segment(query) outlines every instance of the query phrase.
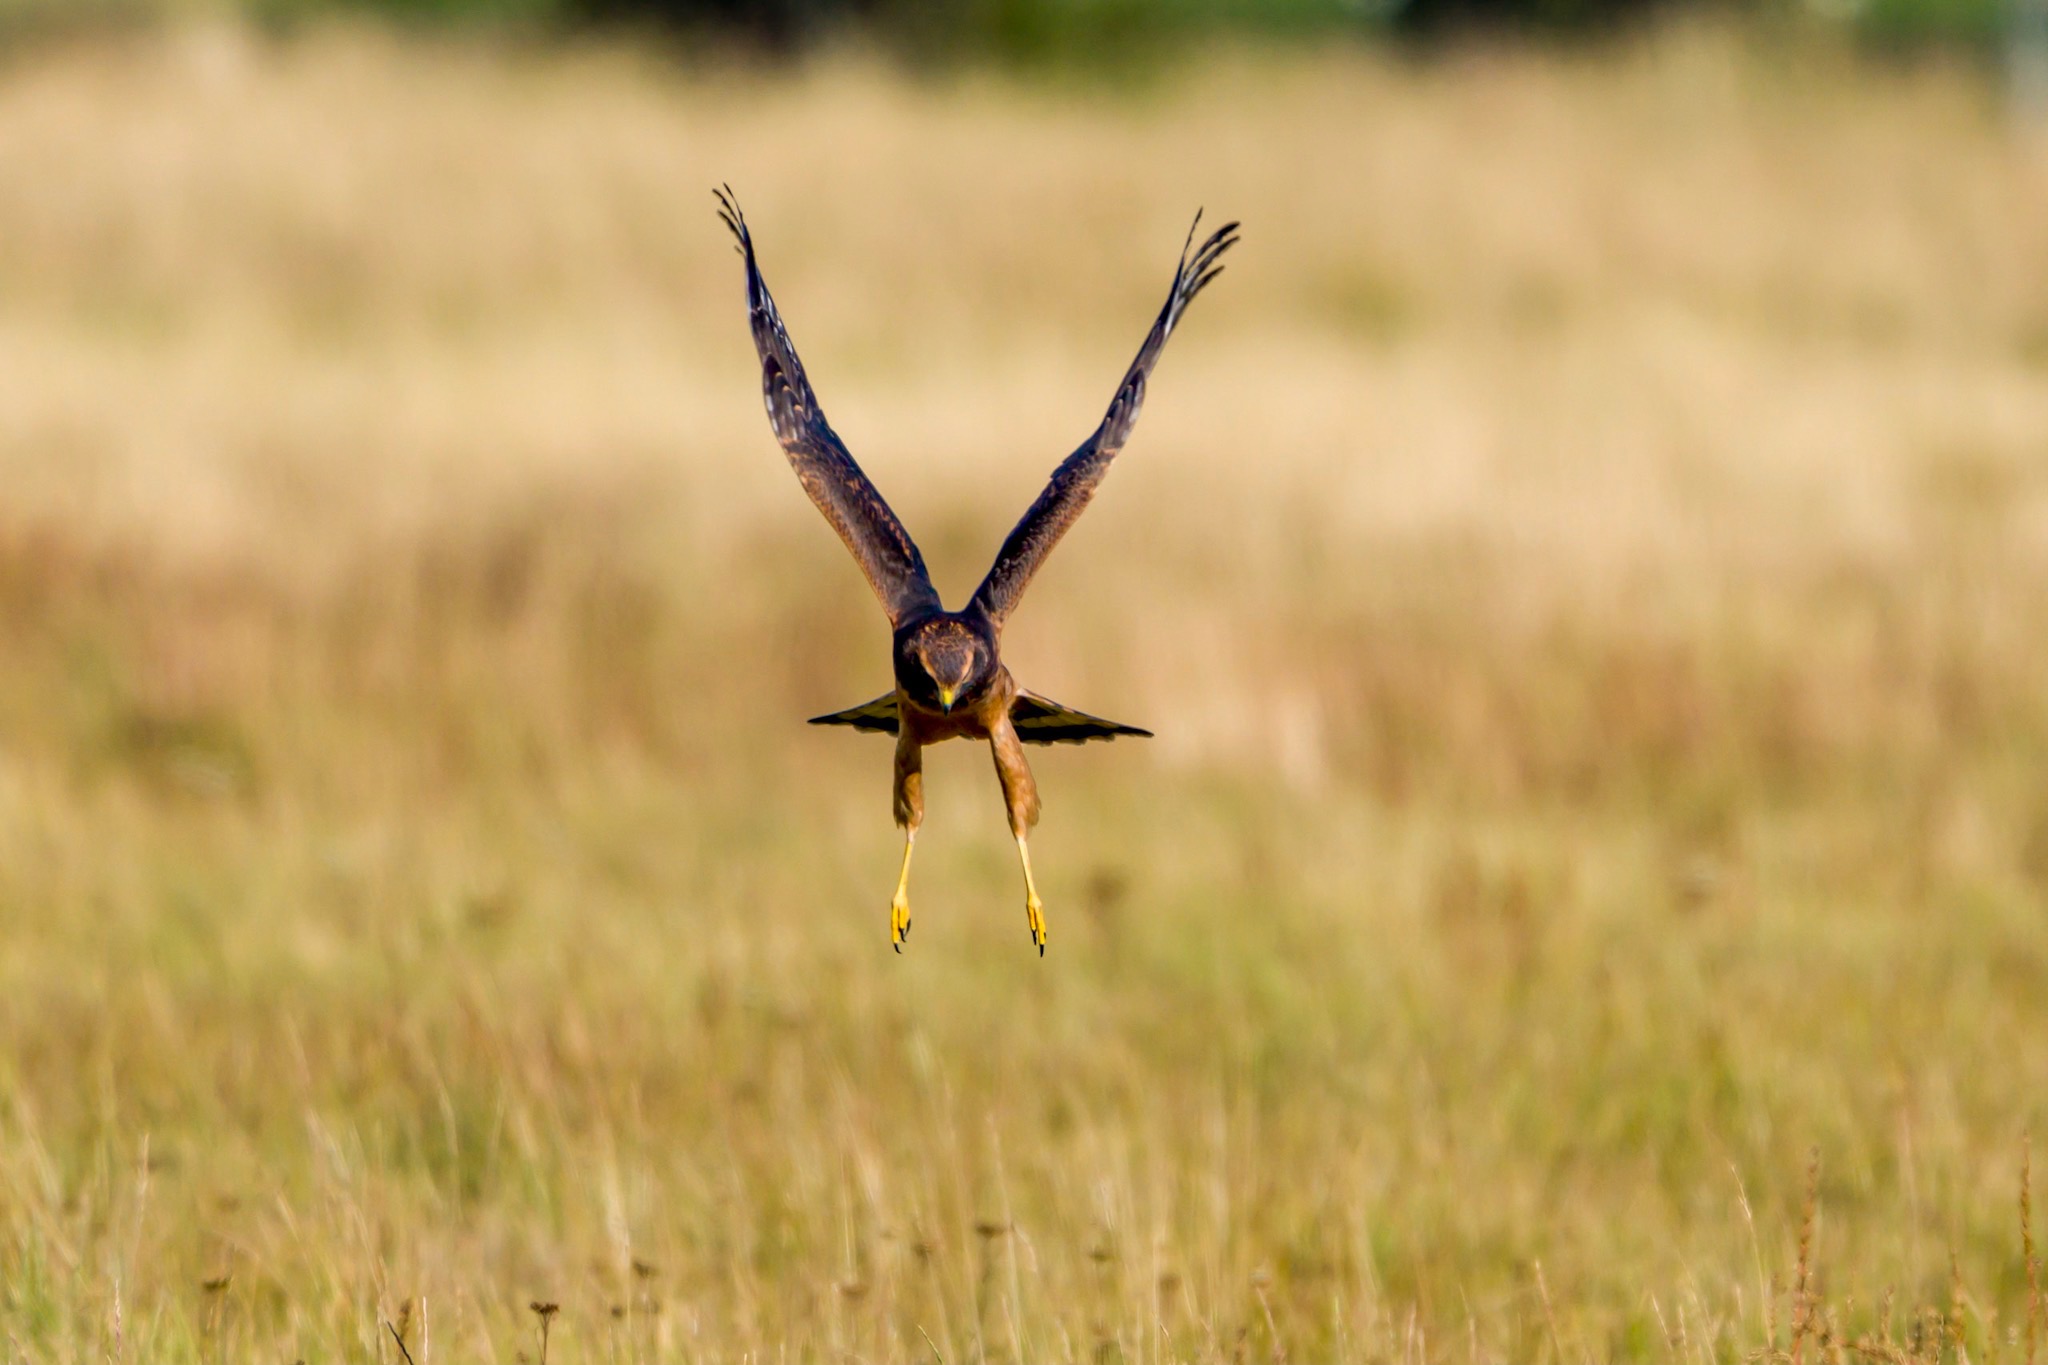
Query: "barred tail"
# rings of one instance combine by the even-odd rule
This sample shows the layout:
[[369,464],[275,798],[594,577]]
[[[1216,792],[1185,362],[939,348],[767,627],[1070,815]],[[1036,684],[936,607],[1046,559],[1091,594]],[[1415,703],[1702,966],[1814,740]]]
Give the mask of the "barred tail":
[[816,725],[847,725],[862,731],[895,734],[899,729],[896,695],[893,691],[848,710],[811,718],[808,723]]

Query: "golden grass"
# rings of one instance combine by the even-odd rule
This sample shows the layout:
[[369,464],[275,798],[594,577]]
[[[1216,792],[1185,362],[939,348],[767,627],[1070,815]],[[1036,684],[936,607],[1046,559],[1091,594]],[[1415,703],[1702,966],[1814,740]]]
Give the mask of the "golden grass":
[[[205,28],[10,54],[0,84],[0,1338],[31,1361],[399,1360],[553,1360],[1692,1360],[2025,1358],[2040,1294],[2012,1216],[2023,1129],[2043,1126],[2048,1021],[2048,162],[1966,71],[1875,69],[1695,31],[1596,56],[1217,58],[1132,92],[903,79],[851,58],[784,75],[669,68],[616,51],[485,53],[326,31],[280,46]],[[1048,469],[1092,424],[1153,309],[1194,204],[1246,219],[1246,243],[1173,344],[1128,457],[1015,620],[1007,651],[1026,684],[1161,737],[1039,759],[1051,955],[1033,957],[986,757],[936,750],[912,952],[889,954],[887,746],[798,724],[886,685],[880,614],[772,449],[711,184],[733,181],[829,410],[959,597]]]

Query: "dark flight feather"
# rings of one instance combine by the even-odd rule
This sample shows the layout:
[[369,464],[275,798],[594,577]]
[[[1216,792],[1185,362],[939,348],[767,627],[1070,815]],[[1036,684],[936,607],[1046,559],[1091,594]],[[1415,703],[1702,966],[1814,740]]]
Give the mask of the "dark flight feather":
[[855,557],[895,627],[912,618],[942,609],[915,542],[827,422],[759,269],[748,226],[728,186],[715,191],[720,216],[734,236],[745,261],[751,331],[762,364],[764,400],[773,431],[803,487]]
[[1055,470],[1045,488],[1007,538],[972,600],[999,626],[1015,606],[1029,582],[1065,532],[1081,514],[1135,425],[1151,370],[1188,304],[1223,270],[1217,259],[1238,240],[1235,220],[1212,233],[1190,257],[1196,227],[1191,227],[1166,303],[1093,434]]

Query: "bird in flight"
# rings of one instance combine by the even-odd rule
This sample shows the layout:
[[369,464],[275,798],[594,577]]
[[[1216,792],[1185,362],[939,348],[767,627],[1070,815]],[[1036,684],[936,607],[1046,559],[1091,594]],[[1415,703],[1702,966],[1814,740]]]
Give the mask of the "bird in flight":
[[1238,222],[1227,223],[1194,247],[1199,212],[1184,245],[1168,298],[1094,432],[1052,474],[1048,484],[1005,540],[991,568],[962,611],[945,611],[913,539],[828,423],[761,274],[748,225],[728,186],[713,192],[744,261],[751,331],[762,367],[764,400],[772,429],[804,489],[855,557],[889,617],[893,633],[894,690],[862,705],[811,721],[895,735],[894,818],[905,833],[903,860],[891,906],[891,940],[899,953],[911,927],[908,886],[911,857],[923,815],[922,748],[950,738],[984,739],[990,743],[1024,877],[1028,931],[1042,957],[1047,930],[1028,855],[1028,831],[1039,820],[1040,800],[1022,745],[1150,735],[1149,731],[1087,715],[1018,687],[1000,657],[1001,629],[1035,573],[1084,509],[1135,425],[1150,373],[1189,303],[1223,270],[1217,261],[1237,240]]

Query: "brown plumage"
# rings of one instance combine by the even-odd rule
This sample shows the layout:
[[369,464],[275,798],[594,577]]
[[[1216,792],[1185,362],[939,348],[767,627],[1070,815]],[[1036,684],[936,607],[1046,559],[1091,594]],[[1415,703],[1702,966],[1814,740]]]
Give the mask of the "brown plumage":
[[1087,715],[1018,688],[1000,657],[1000,630],[1034,574],[1086,506],[1135,425],[1152,368],[1190,301],[1223,270],[1218,258],[1237,241],[1237,222],[1226,223],[1195,248],[1191,227],[1165,304],[1094,433],[1055,470],[1046,487],[1006,539],[987,575],[962,612],[944,610],[915,543],[827,422],[759,269],[749,228],[728,187],[719,189],[719,212],[744,256],[751,331],[762,365],[764,398],[772,428],[805,490],[853,554],[891,619],[895,690],[860,706],[812,720],[895,734],[894,812],[907,837],[891,919],[892,941],[899,952],[910,927],[907,886],[911,852],[923,815],[921,754],[924,746],[957,737],[986,739],[990,745],[1026,882],[1028,927],[1041,956],[1047,936],[1030,866],[1027,835],[1039,817],[1040,799],[1022,747],[1026,743],[1083,742],[1151,732]]

